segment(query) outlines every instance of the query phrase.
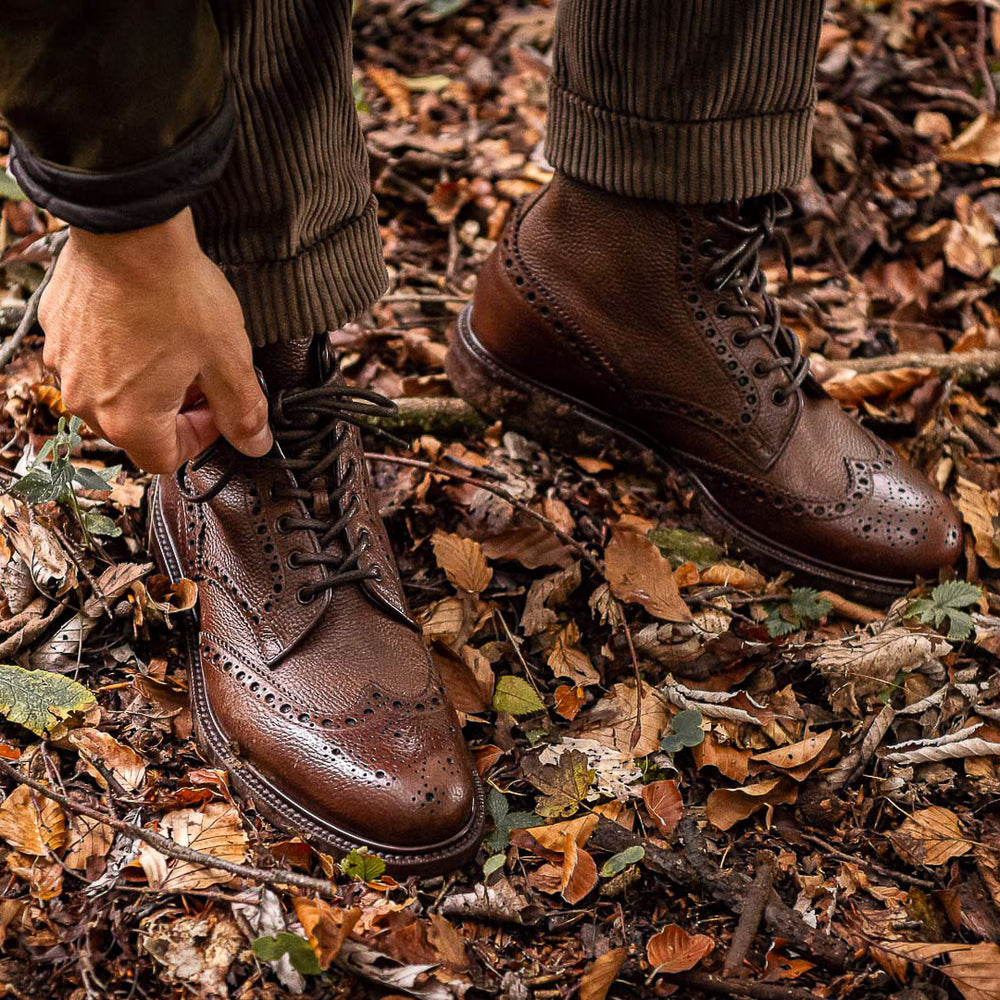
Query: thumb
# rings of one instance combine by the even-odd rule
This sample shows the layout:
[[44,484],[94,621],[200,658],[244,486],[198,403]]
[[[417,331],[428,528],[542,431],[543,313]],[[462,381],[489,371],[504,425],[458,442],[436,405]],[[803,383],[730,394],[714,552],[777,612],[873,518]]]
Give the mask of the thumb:
[[181,461],[189,460],[208,448],[221,434],[213,418],[212,411],[203,405],[179,412],[176,417],[176,435],[178,451]]
[[273,440],[268,423],[268,406],[250,362],[236,371],[230,370],[223,372],[209,370],[199,377],[199,384],[208,402],[214,426],[238,450],[252,457],[261,457],[270,450]]

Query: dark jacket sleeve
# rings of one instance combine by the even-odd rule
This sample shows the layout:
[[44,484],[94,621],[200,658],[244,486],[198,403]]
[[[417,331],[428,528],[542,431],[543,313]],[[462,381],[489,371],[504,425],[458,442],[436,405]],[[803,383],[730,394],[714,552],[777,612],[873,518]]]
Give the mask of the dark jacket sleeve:
[[70,224],[96,232],[120,232],[162,222],[181,210],[219,177],[232,148],[235,115],[225,84],[219,35],[207,0],[4,0],[0,23],[0,115],[12,131],[9,168],[27,196]]

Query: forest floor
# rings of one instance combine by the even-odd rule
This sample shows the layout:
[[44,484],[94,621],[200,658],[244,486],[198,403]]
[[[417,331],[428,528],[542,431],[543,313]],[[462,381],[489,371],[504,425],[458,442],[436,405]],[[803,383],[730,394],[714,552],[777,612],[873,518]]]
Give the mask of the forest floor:
[[[953,580],[934,581],[880,610],[766,574],[702,533],[685,479],[615,451],[561,455],[481,420],[455,400],[442,368],[447,334],[513,204],[551,176],[542,152],[554,4],[473,0],[364,0],[357,11],[356,91],[370,150],[392,290],[368,316],[331,336],[348,377],[406,401],[396,431],[411,447],[371,436],[372,468],[411,604],[432,647],[488,788],[489,835],[477,861],[450,877],[397,884],[357,854],[342,866],[268,823],[231,793],[226,774],[205,765],[192,740],[186,680],[173,621],[194,603],[194,588],[157,579],[144,544],[147,477],[87,430],[46,454],[63,408],[34,335],[2,351],[0,553],[0,987],[16,998],[317,997],[700,998],[1000,1000],[1000,535],[1000,113],[1000,9],[995,2],[833,0],[822,34],[813,175],[792,194],[793,273],[768,258],[769,284],[830,393],[950,494],[966,521],[965,555]],[[8,337],[49,259],[40,237],[61,227],[1,179],[0,323]],[[30,469],[32,489],[9,490]]]

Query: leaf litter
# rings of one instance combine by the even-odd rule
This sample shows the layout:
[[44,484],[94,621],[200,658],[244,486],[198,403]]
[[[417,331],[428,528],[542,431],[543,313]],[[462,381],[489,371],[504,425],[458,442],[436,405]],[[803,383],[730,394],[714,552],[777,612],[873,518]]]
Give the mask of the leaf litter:
[[[477,418],[450,397],[442,366],[446,335],[517,198],[535,192],[551,174],[541,151],[554,6],[546,0],[368,0],[358,5],[355,89],[371,157],[393,289],[363,320],[330,336],[349,377],[405,401],[395,433],[414,441],[372,462],[412,606],[436,655],[487,787],[488,835],[478,861],[453,877],[396,884],[376,856],[356,851],[339,863],[268,824],[231,792],[226,774],[203,764],[193,743],[185,674],[172,618],[194,604],[196,588],[156,578],[146,551],[142,504],[150,480],[69,416],[30,336],[4,372],[0,510],[0,858],[7,869],[0,909],[0,982],[13,997],[200,996],[615,998],[738,996],[1000,1000],[1000,519],[1000,180],[1000,13],[992,3],[831,2],[821,37],[813,173],[793,194],[793,274],[766,260],[771,288],[831,395],[912,460],[957,502],[968,531],[961,577],[928,581],[883,611],[764,572],[700,531],[683,477],[644,466],[614,449],[562,457]],[[0,324],[8,331],[47,266],[55,221],[3,184]]]

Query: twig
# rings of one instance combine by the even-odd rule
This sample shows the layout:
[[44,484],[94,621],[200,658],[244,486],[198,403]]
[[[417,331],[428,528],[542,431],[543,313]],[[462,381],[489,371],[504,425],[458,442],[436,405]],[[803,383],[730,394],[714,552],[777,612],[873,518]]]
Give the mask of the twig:
[[955,110],[978,115],[982,113],[982,108],[978,100],[966,92],[958,89],[935,86],[911,81],[909,84],[910,88],[922,96],[936,99],[937,105],[941,107],[949,106]]
[[[750,886],[750,879],[738,872],[721,873],[708,858],[701,843],[701,835],[691,820],[682,820],[679,827],[686,850],[683,856],[662,849],[636,836],[616,823],[600,816],[590,843],[616,853],[635,845],[641,845],[646,849],[642,864],[688,891],[698,884],[715,898],[735,911],[742,907]],[[763,920],[772,932],[791,941],[798,949],[808,953],[818,962],[828,967],[841,971],[848,967],[851,953],[849,947],[821,930],[811,927],[772,890],[765,906]]]
[[930,368],[942,375],[963,376],[974,379],[987,379],[1000,372],[1000,349],[981,349],[951,354],[907,352],[870,358],[854,358],[843,360],[824,360],[823,365],[831,371],[849,370],[860,374],[890,370],[903,367]]
[[371,423],[377,427],[396,432],[431,434],[443,436],[472,433],[486,428],[487,422],[480,413],[463,400],[453,397],[406,397],[394,399],[398,411],[391,417],[372,418]]
[[171,839],[144,828],[117,818],[101,810],[75,800],[24,774],[18,769],[0,759],[0,774],[28,787],[75,813],[97,820],[113,829],[144,841],[166,856],[223,871],[275,888],[293,886],[332,900],[340,898],[336,886],[330,882],[282,869],[268,871],[224,860],[179,844]]
[[809,833],[802,833],[803,839],[815,844],[825,850],[831,857],[857,864],[863,868],[867,868],[889,878],[918,887],[937,891],[941,889],[940,885],[930,880],[924,879],[897,871],[874,861],[841,851],[817,835]]
[[384,296],[379,300],[379,304],[386,303],[391,304],[398,303],[421,302],[439,303],[458,302],[467,302],[470,298],[469,294],[452,295],[444,294],[397,293]]
[[829,601],[832,606],[832,610],[839,615],[861,624],[869,624],[877,621],[881,621],[886,617],[883,612],[849,600],[834,592],[825,590],[820,592],[820,597]]
[[754,1000],[815,1000],[816,994],[812,991],[773,984],[726,980],[715,976],[699,973],[685,973],[681,974],[668,974],[665,978],[670,982],[689,987],[700,992],[723,996],[744,997]]
[[367,460],[385,462],[424,469],[435,475],[439,475],[475,486],[499,497],[549,530],[574,551],[603,579],[604,575],[603,566],[586,549],[583,545],[545,516],[534,510],[504,488],[468,475],[443,469],[429,462],[417,459],[379,453],[365,452],[364,456]]
[[997,109],[997,94],[986,56],[987,21],[986,16],[986,6],[981,0],[977,5],[977,28],[976,61],[983,80],[984,91],[982,99],[985,112],[990,115],[995,114]]
[[35,291],[29,299],[16,329],[0,349],[0,370],[4,369],[18,352],[26,335],[36,325],[40,300],[55,270],[55,262],[69,235],[69,230],[65,229],[50,238],[52,262]]
[[758,854],[757,872],[741,911],[737,927],[724,962],[724,977],[734,977],[740,975],[749,950],[758,931],[763,915],[766,903],[772,891],[777,859],[769,852],[763,851]]

